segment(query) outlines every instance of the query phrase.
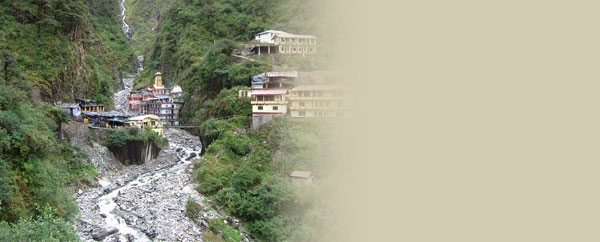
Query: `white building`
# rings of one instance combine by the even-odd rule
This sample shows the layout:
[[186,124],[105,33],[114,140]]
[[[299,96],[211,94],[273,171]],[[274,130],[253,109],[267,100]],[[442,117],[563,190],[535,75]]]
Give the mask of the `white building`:
[[254,47],[251,51],[255,54],[261,55],[262,54],[275,54],[279,53],[284,54],[309,54],[316,53],[316,37],[311,35],[301,35],[293,34],[278,30],[269,30],[262,32],[255,35],[255,40],[263,44]]

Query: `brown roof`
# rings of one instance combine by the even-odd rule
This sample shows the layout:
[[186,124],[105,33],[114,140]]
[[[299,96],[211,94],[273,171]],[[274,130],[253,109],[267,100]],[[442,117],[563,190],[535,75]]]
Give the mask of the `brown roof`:
[[311,177],[311,172],[309,171],[294,171],[289,175],[292,177],[308,178]]

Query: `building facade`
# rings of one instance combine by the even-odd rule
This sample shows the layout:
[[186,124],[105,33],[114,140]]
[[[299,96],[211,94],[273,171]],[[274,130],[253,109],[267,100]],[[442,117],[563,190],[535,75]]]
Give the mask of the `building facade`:
[[252,90],[251,95],[252,100],[251,102],[253,114],[286,114],[287,110],[288,98],[287,99],[288,90],[284,89],[264,89],[260,90]]
[[347,115],[347,109],[345,101],[345,90],[341,86],[325,85],[320,85],[318,86],[298,86],[290,90],[289,101],[290,116],[296,118],[318,117],[325,118],[340,118]]
[[134,122],[138,128],[149,128],[151,129],[159,135],[163,136],[163,124],[158,116],[154,115],[143,115],[141,116],[134,117],[127,119],[130,121]]
[[287,108],[288,102],[288,90],[284,89],[260,89],[256,90],[252,90],[250,93],[252,109],[252,129],[256,129],[260,128],[264,124],[272,122],[275,117],[286,115],[288,110]]
[[317,50],[317,37],[310,35],[297,35],[278,30],[268,30],[257,34],[256,33],[255,40],[261,44],[255,46],[251,51],[253,53],[258,55],[265,54],[314,54]]
[[76,99],[76,101],[79,105],[81,109],[82,112],[104,112],[104,106],[99,104],[94,100],[82,99]]
[[[161,74],[159,71],[155,76],[154,84],[148,87],[145,92],[137,91],[140,92],[139,96],[132,91],[129,102],[131,107],[135,110],[142,114],[155,115],[159,118],[163,125],[167,125],[176,126],[180,125],[179,118],[179,114],[183,104],[183,91],[181,87],[176,85],[171,92],[170,90],[164,87]],[[141,100],[135,109],[137,100],[141,96]]]

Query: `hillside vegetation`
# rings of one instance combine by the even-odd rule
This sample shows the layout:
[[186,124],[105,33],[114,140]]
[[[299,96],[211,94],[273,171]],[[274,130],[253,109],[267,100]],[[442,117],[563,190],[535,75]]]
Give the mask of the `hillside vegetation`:
[[13,85],[25,90],[34,89],[34,98],[45,101],[72,100],[79,97],[96,99],[101,103],[112,106],[111,96],[123,74],[134,72],[134,57],[127,40],[121,30],[118,15],[120,14],[118,0],[7,0],[0,3],[0,83]]
[[149,54],[150,47],[159,28],[159,23],[161,19],[161,12],[169,6],[174,0],[126,0],[126,10],[125,14],[127,18],[126,21],[129,25],[133,33],[131,37],[131,45],[136,56]]
[[[253,56],[254,61],[236,57],[247,42],[253,39],[256,33],[270,29],[279,29],[293,33],[319,35],[321,24],[314,9],[324,11],[328,6],[324,1],[276,0],[263,1],[255,0],[224,0],[220,1],[202,0],[174,0],[160,14],[159,28],[150,46],[145,69],[135,80],[135,85],[139,87],[150,83],[155,72],[160,71],[168,87],[177,84],[183,86],[185,103],[183,111],[184,123],[201,126],[193,131],[201,136],[205,152],[194,173],[199,192],[210,196],[230,214],[242,220],[249,231],[260,241],[315,241],[322,238],[322,225],[331,222],[330,205],[320,197],[319,186],[296,188],[291,185],[288,175],[294,170],[308,170],[319,176],[325,173],[322,165],[327,158],[327,131],[318,123],[280,119],[274,124],[257,131],[249,131],[251,116],[251,107],[249,98],[238,98],[238,90],[250,86],[250,77],[271,70],[291,69],[304,71],[325,70],[324,61],[328,57],[327,37],[319,38],[318,44],[319,54],[315,55],[290,57],[280,60]],[[229,234],[227,227],[213,226],[210,233],[203,237],[207,241],[219,240],[236,241]]]
[[1,236],[13,236],[8,231],[21,231],[21,239],[30,238],[37,241],[46,241],[55,238],[60,241],[73,237],[74,232],[72,227],[68,225],[67,219],[72,218],[78,211],[77,206],[73,200],[67,186],[91,182],[97,174],[95,168],[89,161],[86,154],[79,151],[76,147],[56,139],[61,123],[67,119],[66,114],[56,107],[50,106],[33,106],[28,95],[24,92],[10,86],[0,85],[0,233],[0,240],[5,241],[15,241]]
[[56,101],[71,101],[78,97],[95,99],[109,107],[113,105],[111,96],[120,81],[121,76],[134,71],[133,54],[120,28],[118,0],[0,0],[0,241],[71,241],[78,240],[70,220],[79,212],[68,187],[91,183],[97,175],[95,168],[78,148],[60,140],[60,128],[67,118],[66,114],[56,107],[45,104]]

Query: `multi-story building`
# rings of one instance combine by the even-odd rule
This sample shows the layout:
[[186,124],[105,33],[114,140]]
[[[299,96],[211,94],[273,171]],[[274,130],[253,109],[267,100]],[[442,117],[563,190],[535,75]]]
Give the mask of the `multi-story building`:
[[267,123],[272,121],[275,117],[279,116],[286,115],[287,111],[288,97],[287,99],[288,90],[284,89],[260,89],[258,90],[254,90],[250,93],[253,119],[252,128],[257,129],[261,126]]
[[140,110],[140,105],[143,99],[143,92],[139,90],[133,90],[135,91],[131,91],[129,96],[128,101],[127,109],[130,110],[138,112],[142,112]]
[[317,49],[316,42],[317,37],[310,35],[301,35],[291,34],[283,31],[275,30],[268,30],[257,34],[256,33],[255,40],[260,43],[256,45],[251,49],[251,52],[258,55],[265,54],[311,54],[316,53]]
[[316,117],[332,118],[337,117],[345,117],[348,109],[345,104],[345,88],[340,86],[328,85],[316,85],[314,86],[298,86],[290,90],[289,102],[290,116],[295,118]]
[[137,111],[143,114],[150,114],[158,116],[163,125],[171,125],[175,126],[179,125],[179,114],[183,104],[182,96],[183,92],[180,86],[176,85],[170,93],[168,88],[164,87],[160,71],[155,76],[154,84],[146,89],[146,91],[131,91],[129,103],[132,108],[137,102],[138,95],[134,92],[140,92],[139,95],[141,100],[137,106],[136,112]]
[[142,114],[152,114],[158,116],[164,125],[178,125],[178,109],[176,109],[176,105],[173,101],[171,97],[167,96],[159,96],[161,97],[151,98],[143,101],[142,106]]
[[253,99],[251,102],[253,109],[253,114],[283,114],[287,113],[287,105],[288,101],[287,98],[288,90],[284,89],[263,89],[261,90],[254,90],[251,92],[251,96]]

